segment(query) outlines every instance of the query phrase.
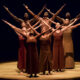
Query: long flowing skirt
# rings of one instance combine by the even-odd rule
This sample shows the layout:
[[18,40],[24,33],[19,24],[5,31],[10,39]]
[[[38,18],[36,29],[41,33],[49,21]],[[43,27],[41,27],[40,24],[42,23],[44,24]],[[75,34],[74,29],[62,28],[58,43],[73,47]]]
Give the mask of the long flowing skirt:
[[39,72],[39,62],[38,57],[37,44],[35,43],[27,43],[27,60],[26,69],[27,73],[32,74],[40,73]]
[[26,56],[27,52],[24,44],[24,40],[22,40],[21,39],[19,48],[18,53],[18,63],[17,67],[22,71],[26,69]]

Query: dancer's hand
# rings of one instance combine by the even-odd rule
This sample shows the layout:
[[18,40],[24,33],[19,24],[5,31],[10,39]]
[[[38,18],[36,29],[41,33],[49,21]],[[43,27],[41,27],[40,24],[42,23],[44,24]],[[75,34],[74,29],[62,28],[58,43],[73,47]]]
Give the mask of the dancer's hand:
[[4,9],[8,11],[8,8],[5,6],[2,7],[6,8]]
[[28,9],[28,6],[24,4],[23,5],[24,7]]

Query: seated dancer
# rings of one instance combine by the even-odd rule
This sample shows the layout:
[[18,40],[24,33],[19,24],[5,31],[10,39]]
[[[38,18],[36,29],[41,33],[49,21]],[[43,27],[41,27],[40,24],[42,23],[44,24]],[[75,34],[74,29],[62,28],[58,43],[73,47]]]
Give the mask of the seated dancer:
[[[63,43],[64,49],[65,63],[65,68],[72,69],[74,68],[74,52],[73,45],[72,34],[72,30],[73,29],[69,28],[65,31],[64,30],[63,37]],[[66,24],[66,26],[70,24],[70,23],[74,21],[75,18],[77,18],[77,21],[79,19],[80,15],[79,13],[74,19],[70,20],[70,13],[68,11],[66,14],[66,19],[62,18],[58,16],[56,16],[56,19],[60,21],[64,27]],[[53,15],[55,14],[53,13],[48,9],[46,8],[49,13]]]
[[[31,29],[33,29],[35,33],[38,35],[34,36],[33,33],[28,33],[25,31],[21,29],[20,29],[9,23],[10,23],[4,20],[2,20],[12,28],[18,32],[19,33],[26,38],[26,43],[28,44],[26,46],[27,47],[27,62],[26,62],[26,71],[28,74],[30,74],[30,77],[34,76],[32,74],[35,74],[34,77],[37,77],[37,73],[39,73],[38,51],[37,51],[37,38],[43,34],[43,33],[39,33],[30,26],[30,23],[29,25]],[[45,33],[45,32],[44,33]]]
[[[52,57],[51,52],[51,37],[47,37],[47,34],[45,34],[45,35],[40,37],[40,58],[39,56],[40,64],[40,72],[44,72],[42,73],[45,74],[45,71],[48,70],[49,72],[49,74],[52,69],[52,60],[51,55]],[[33,15],[35,19],[40,20],[41,20],[41,24],[42,24],[41,28],[41,32],[44,32],[49,29],[49,26],[51,26],[51,22],[47,19],[49,19],[48,17],[48,13],[46,12],[44,13],[44,17],[42,18],[36,15],[25,5],[24,4],[25,8],[29,11],[27,12],[31,12],[29,13]],[[63,5],[55,14],[52,18],[49,18],[52,20],[56,19],[55,18],[61,11],[64,7],[66,5]],[[43,38],[44,36],[44,40]],[[45,45],[46,45],[46,46],[45,47]]]
[[[80,25],[80,23],[75,25],[73,25],[78,20],[76,19],[72,23],[67,26],[62,26],[60,25],[60,23],[57,23],[52,21],[50,21],[53,22],[56,25],[56,28],[58,28],[58,30],[53,33],[53,36],[54,36],[54,44],[53,44],[53,68],[55,71],[64,71],[64,68],[65,68],[65,61],[64,61],[64,49],[63,49],[63,44],[62,41],[63,41],[63,32],[69,28],[73,29],[77,27]],[[54,31],[56,29],[52,28],[52,31]],[[73,25],[73,26],[72,25]],[[61,27],[60,26],[61,26]],[[60,28],[59,28],[60,27]]]

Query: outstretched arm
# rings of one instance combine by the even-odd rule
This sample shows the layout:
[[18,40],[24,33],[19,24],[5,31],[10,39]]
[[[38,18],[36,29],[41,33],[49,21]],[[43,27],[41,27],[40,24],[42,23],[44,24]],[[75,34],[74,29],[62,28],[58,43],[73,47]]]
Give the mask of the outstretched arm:
[[39,18],[41,22],[42,21],[46,26],[48,26],[50,30],[51,28],[51,26],[46,23],[43,19],[44,18]]
[[72,23],[60,30],[63,31],[67,30],[67,29],[72,27],[72,26],[77,20],[76,18]]
[[71,20],[70,21],[71,24],[76,18],[77,20],[77,22],[80,18],[80,12],[76,17]]
[[[40,16],[44,10],[46,6],[45,4],[42,9],[37,15]],[[33,23],[37,20],[34,18],[33,17],[30,21],[29,19],[30,23]]]
[[51,31],[51,28],[50,28],[44,32],[40,33],[39,34],[34,37],[37,38],[49,31]]
[[52,34],[60,28],[63,26],[59,26],[61,27],[55,29],[53,28],[52,27],[52,32],[48,34],[49,37],[53,35]]
[[16,31],[15,31],[19,38],[20,39],[24,39],[23,35]]
[[13,25],[7,21],[6,20],[2,20],[3,22],[9,25],[12,29],[21,34],[25,36],[27,35],[23,32],[24,31],[20,29]]
[[18,36],[23,36],[21,34],[16,31],[15,31]]
[[[35,30],[42,26],[42,24],[41,24],[33,29],[35,29]],[[32,29],[30,28],[27,30],[30,31]]]
[[70,27],[72,29],[77,28],[79,25],[80,27],[80,23],[77,24]]
[[29,27],[38,35],[40,34],[29,24]]
[[[32,26],[33,28],[39,24],[41,22],[39,21],[37,22]],[[27,30],[30,31],[32,29],[30,28]],[[30,24],[30,23],[29,22],[29,24]]]
[[34,28],[36,26],[40,23],[40,19],[39,21],[35,23],[32,27]]
[[35,17],[33,18],[37,18],[35,19],[39,20],[38,17],[40,16],[35,15],[28,7],[27,5],[23,4],[23,5],[29,13],[33,16]]
[[3,6],[5,9],[10,15],[10,16],[18,22],[20,23],[24,21],[23,20],[17,17],[12,13],[11,13],[7,7],[5,6]]
[[51,19],[52,20],[54,20],[56,16],[60,13],[65,6],[65,3],[53,16]]
[[37,15],[40,16],[44,10],[46,6],[46,3],[41,10]]
[[[64,20],[64,19],[58,16],[56,16],[56,19],[60,21],[62,24]],[[47,9],[46,7],[46,10],[53,16],[56,14],[52,12],[51,13],[50,9]]]
[[35,38],[39,37],[47,32],[52,30],[52,32],[48,34],[49,37],[56,31],[61,27],[60,25],[60,27],[56,29],[52,28],[53,29],[50,28],[46,31],[42,33],[38,34],[40,35],[35,36]]
[[52,28],[52,32],[48,35],[50,36],[56,31],[60,28],[63,26],[61,26],[57,28],[56,29]]
[[28,11],[28,12],[34,16],[35,19],[36,17],[36,19],[41,21],[46,25],[51,28],[43,19],[36,15],[29,9],[27,5],[24,4],[24,6]]
[[35,29],[37,29],[43,25],[41,23],[40,25],[34,28]]
[[50,18],[49,20],[50,22],[56,25],[57,23],[56,22],[51,20]]

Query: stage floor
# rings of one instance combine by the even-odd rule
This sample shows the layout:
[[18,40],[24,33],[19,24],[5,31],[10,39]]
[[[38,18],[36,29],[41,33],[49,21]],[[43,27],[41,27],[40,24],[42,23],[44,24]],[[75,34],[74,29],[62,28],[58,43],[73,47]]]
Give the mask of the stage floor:
[[52,75],[42,75],[38,74],[39,77],[35,78],[30,78],[29,79],[28,74],[23,73],[25,74],[20,74],[18,71],[17,66],[17,62],[6,62],[4,63],[0,63],[0,78],[5,79],[13,79],[26,80],[24,79],[29,80],[50,80],[63,79],[69,79],[76,78],[80,78],[80,63],[79,62],[75,62],[75,69],[66,69],[65,72],[52,72]]

